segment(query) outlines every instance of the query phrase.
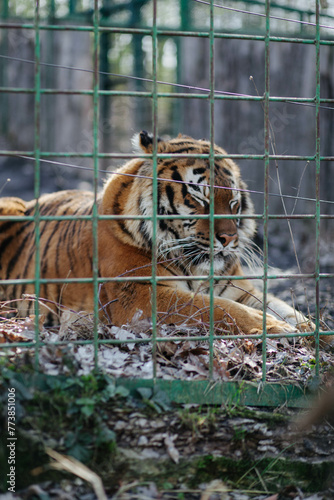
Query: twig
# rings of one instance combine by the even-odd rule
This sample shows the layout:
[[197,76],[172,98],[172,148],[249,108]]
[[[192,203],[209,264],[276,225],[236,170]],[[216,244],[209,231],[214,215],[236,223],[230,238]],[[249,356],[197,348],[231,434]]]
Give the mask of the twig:
[[108,500],[103,485],[101,478],[87,467],[80,462],[74,458],[69,456],[65,456],[60,454],[54,450],[47,448],[46,451],[49,456],[55,460],[51,465],[54,469],[64,470],[73,474],[77,476],[90,483],[93,488],[98,500]]

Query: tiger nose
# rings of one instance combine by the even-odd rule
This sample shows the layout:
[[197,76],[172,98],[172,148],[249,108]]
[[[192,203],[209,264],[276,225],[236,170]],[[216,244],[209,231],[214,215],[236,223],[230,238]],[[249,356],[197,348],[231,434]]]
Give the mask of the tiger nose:
[[224,247],[228,246],[231,242],[236,240],[237,239],[237,235],[236,233],[232,234],[222,233],[221,234],[217,234],[217,238],[221,243],[223,246]]

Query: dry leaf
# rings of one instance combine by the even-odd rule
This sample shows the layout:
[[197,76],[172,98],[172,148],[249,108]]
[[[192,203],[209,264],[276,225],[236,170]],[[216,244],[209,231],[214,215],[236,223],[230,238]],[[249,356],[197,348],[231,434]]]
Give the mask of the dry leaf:
[[26,335],[25,336],[23,332],[19,333],[13,331],[1,330],[0,333],[0,343],[5,343],[24,342],[28,342],[32,340],[31,336]]
[[73,474],[83,479],[91,484],[98,499],[99,500],[108,500],[105,492],[103,486],[101,478],[87,467],[73,457],[67,456],[62,455],[55,451],[47,447],[46,451],[49,456],[55,460],[51,465],[55,469],[64,470]]
[[[29,315],[29,317],[26,317],[24,321],[24,326],[26,329],[35,331],[36,323],[36,319],[35,321],[36,316],[34,315]],[[44,314],[40,314],[38,318],[38,326],[39,330],[42,330],[45,322],[45,316]]]
[[158,342],[157,344],[157,348],[159,353],[165,356],[173,356],[176,352],[178,348],[178,345],[174,342]]
[[227,368],[228,368],[228,361],[220,359],[213,359],[213,364],[215,372],[218,376],[220,378],[224,380],[229,380],[230,378],[230,374]]
[[179,457],[180,457],[179,453],[174,444],[174,440],[177,438],[177,434],[172,437],[168,435],[167,435],[164,440],[167,450],[167,452],[171,459],[176,463],[180,462],[179,461]]
[[250,340],[244,340],[242,343],[242,347],[244,351],[248,354],[254,353],[255,347],[254,343]]
[[212,480],[207,486],[205,490],[202,494],[200,500],[209,500],[213,493],[220,493],[219,497],[220,499],[221,500],[229,500],[229,493],[228,495],[229,490],[227,486],[220,480]]

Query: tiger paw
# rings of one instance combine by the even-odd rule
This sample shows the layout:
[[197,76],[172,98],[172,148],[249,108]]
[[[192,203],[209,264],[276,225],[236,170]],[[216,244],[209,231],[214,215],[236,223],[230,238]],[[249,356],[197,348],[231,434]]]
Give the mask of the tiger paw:
[[276,319],[275,317],[267,314],[266,318],[266,322],[267,332],[270,333],[292,333],[297,331],[295,327],[287,322]]
[[302,333],[309,332],[314,332],[316,327],[314,323],[310,320],[307,320],[307,318],[304,318],[304,321],[300,322],[296,324],[296,327],[299,332],[304,332]]
[[[296,329],[294,328],[289,324],[285,322],[277,320],[273,317],[269,319],[267,314],[266,321],[266,329],[267,333],[272,334],[283,334],[296,332]],[[252,329],[249,333],[254,334],[259,333],[257,334],[263,333],[263,324],[261,324],[261,327],[256,327]]]
[[[243,312],[245,314],[238,318],[237,323],[241,330],[246,334],[259,334],[263,333],[263,312],[251,308],[247,308],[247,312],[245,309]],[[284,321],[279,320],[270,314],[266,314],[266,329],[268,333],[282,334],[295,332],[296,328]]]
[[314,332],[315,330],[315,325],[312,320],[311,320],[301,313],[299,311],[293,310],[290,314],[286,315],[284,315],[284,319],[298,331],[303,333],[310,332]]

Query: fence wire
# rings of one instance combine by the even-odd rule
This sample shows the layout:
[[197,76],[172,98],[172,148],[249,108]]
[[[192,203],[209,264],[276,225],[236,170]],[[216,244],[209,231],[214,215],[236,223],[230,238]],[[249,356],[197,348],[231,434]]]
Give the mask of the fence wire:
[[[271,34],[271,21],[281,19],[271,14],[270,0],[255,3],[263,8],[262,13],[234,9],[236,14],[262,16],[265,20],[265,34],[239,34],[216,30],[217,8],[228,8],[211,1],[195,1],[207,6],[207,29],[200,31],[162,29],[158,22],[159,1],[152,0],[152,25],[144,28],[112,26],[112,21],[103,26],[99,1],[95,0],[90,25],[54,24],[41,19],[39,0],[35,5],[34,22],[3,19],[0,26],[7,33],[16,28],[34,32],[34,60],[0,54],[0,60],[11,59],[35,66],[34,88],[1,86],[0,94],[32,94],[34,102],[34,150],[1,150],[0,156],[21,158],[34,162],[34,196],[37,201],[34,216],[15,217],[0,216],[0,221],[33,221],[35,229],[35,275],[33,280],[9,279],[0,281],[2,286],[34,284],[35,296],[42,300],[35,300],[34,339],[29,342],[5,341],[0,345],[4,352],[19,348],[34,348],[36,369],[40,366],[40,349],[45,343],[40,336],[41,329],[40,318],[43,301],[42,287],[48,284],[91,283],[94,291],[92,338],[71,340],[73,346],[93,345],[95,368],[100,368],[99,351],[101,345],[120,346],[142,343],[151,345],[152,371],[148,378],[120,378],[118,382],[133,388],[147,386],[165,389],[175,401],[206,402],[215,403],[236,397],[241,404],[276,405],[285,402],[297,406],[303,403],[303,391],[294,384],[271,384],[267,382],[268,341],[277,337],[268,334],[266,327],[266,307],[263,313],[263,334],[247,335],[247,339],[261,340],[262,352],[262,378],[244,385],[241,393],[239,383],[218,380],[214,372],[215,340],[240,340],[238,335],[216,334],[214,317],[214,288],[216,282],[227,277],[215,275],[214,260],[214,224],[220,218],[252,218],[263,222],[263,272],[248,277],[263,281],[263,304],[267,303],[268,283],[279,278],[305,279],[312,278],[315,283],[315,374],[319,376],[320,362],[319,334],[321,325],[320,281],[334,277],[332,273],[320,273],[320,220],[333,219],[333,215],[321,214],[321,203],[333,204],[332,200],[321,200],[320,189],[321,161],[333,161],[333,157],[321,156],[320,145],[320,110],[334,108],[334,99],[320,97],[320,49],[322,45],[333,46],[334,40],[321,38],[321,27],[332,31],[333,27],[320,21],[319,0],[315,0],[314,22],[284,19],[289,22],[304,24],[315,31],[314,37],[302,38],[291,36],[275,36]],[[157,226],[167,216],[158,214],[158,183],[164,180],[158,176],[158,160],[172,157],[158,152],[158,140],[159,102],[165,98],[176,100],[195,99],[206,100],[209,105],[209,121],[210,151],[208,155],[186,155],[187,158],[207,158],[210,166],[210,210],[208,216],[194,216],[193,219],[208,218],[210,225],[210,270],[208,276],[178,277],[179,280],[209,280],[210,320],[207,334],[192,334],[191,341],[209,341],[209,366],[207,380],[163,380],[158,373],[158,347],[167,341],[159,333],[157,298],[157,284],[176,279],[157,275],[158,254],[157,243]],[[153,216],[124,216],[125,219],[151,220],[153,225],[152,252],[152,273],[150,277],[152,312],[151,334],[149,338],[101,339],[99,317],[99,293],[102,285],[109,282],[130,283],[147,281],[147,278],[119,276],[99,276],[98,221],[119,219],[123,216],[98,214],[99,175],[104,171],[98,167],[101,160],[126,160],[132,158],[149,158],[153,162],[152,191]],[[92,276],[83,278],[49,279],[41,276],[41,224],[45,222],[71,220],[70,216],[44,215],[40,213],[41,169],[44,164],[90,170],[92,174],[94,199],[92,215],[79,215],[75,220],[92,222]],[[90,96],[93,102],[93,151],[89,153],[47,151],[41,147],[41,98],[46,95]],[[152,118],[153,148],[152,154],[133,155],[120,152],[102,152],[99,143],[100,102],[102,97],[114,98],[118,96],[135,97],[150,103]],[[250,216],[216,216],[214,206],[215,181],[214,176],[216,158],[229,158],[237,160],[262,160],[264,165],[264,190],[247,190],[263,196],[263,213]],[[40,31],[54,32],[58,31],[87,32],[91,33],[92,55],[92,69],[69,66],[60,66],[71,71],[88,72],[92,74],[92,89],[81,89],[43,88],[41,81],[41,69],[45,67],[59,68],[55,63],[42,61]],[[215,73],[215,42],[219,39],[255,40],[265,44],[265,78],[263,95],[250,95],[216,90]],[[217,155],[215,151],[215,105],[221,100],[258,102],[264,109],[264,154],[239,154]],[[269,220],[315,220],[315,273],[269,273],[268,240],[270,236],[268,230]],[[316,94],[313,98],[272,96],[270,92],[270,44],[290,42],[315,45]],[[270,196],[293,197],[288,195],[271,193],[269,189],[270,163],[274,160],[314,161],[316,166],[315,198],[299,197],[315,203],[314,213],[297,215],[270,214],[269,203]],[[209,87],[166,82],[158,78],[159,39],[164,36],[180,38],[185,37],[207,38],[209,43]],[[314,155],[279,155],[273,150],[269,116],[270,104],[279,102],[297,106],[310,106],[315,108],[315,135],[316,150]],[[101,36],[106,33],[150,36],[152,44],[152,77],[148,78],[101,71],[100,46]],[[102,75],[144,82],[151,85],[150,91],[126,90],[100,90],[100,80]],[[92,166],[88,167],[52,160],[53,157],[68,159],[91,159]],[[182,343],[190,340],[176,334],[168,337],[168,342]],[[227,276],[236,287],[241,276]],[[286,338],[307,336],[307,333],[285,334]],[[69,343],[65,340],[55,340],[54,345],[63,346]],[[169,85],[173,91],[161,92],[161,85]],[[169,219],[184,219],[190,216],[174,216]],[[120,175],[116,172],[108,171],[108,175]],[[187,2],[188,9],[192,7],[191,2]],[[3,316],[3,324],[9,320]]]

